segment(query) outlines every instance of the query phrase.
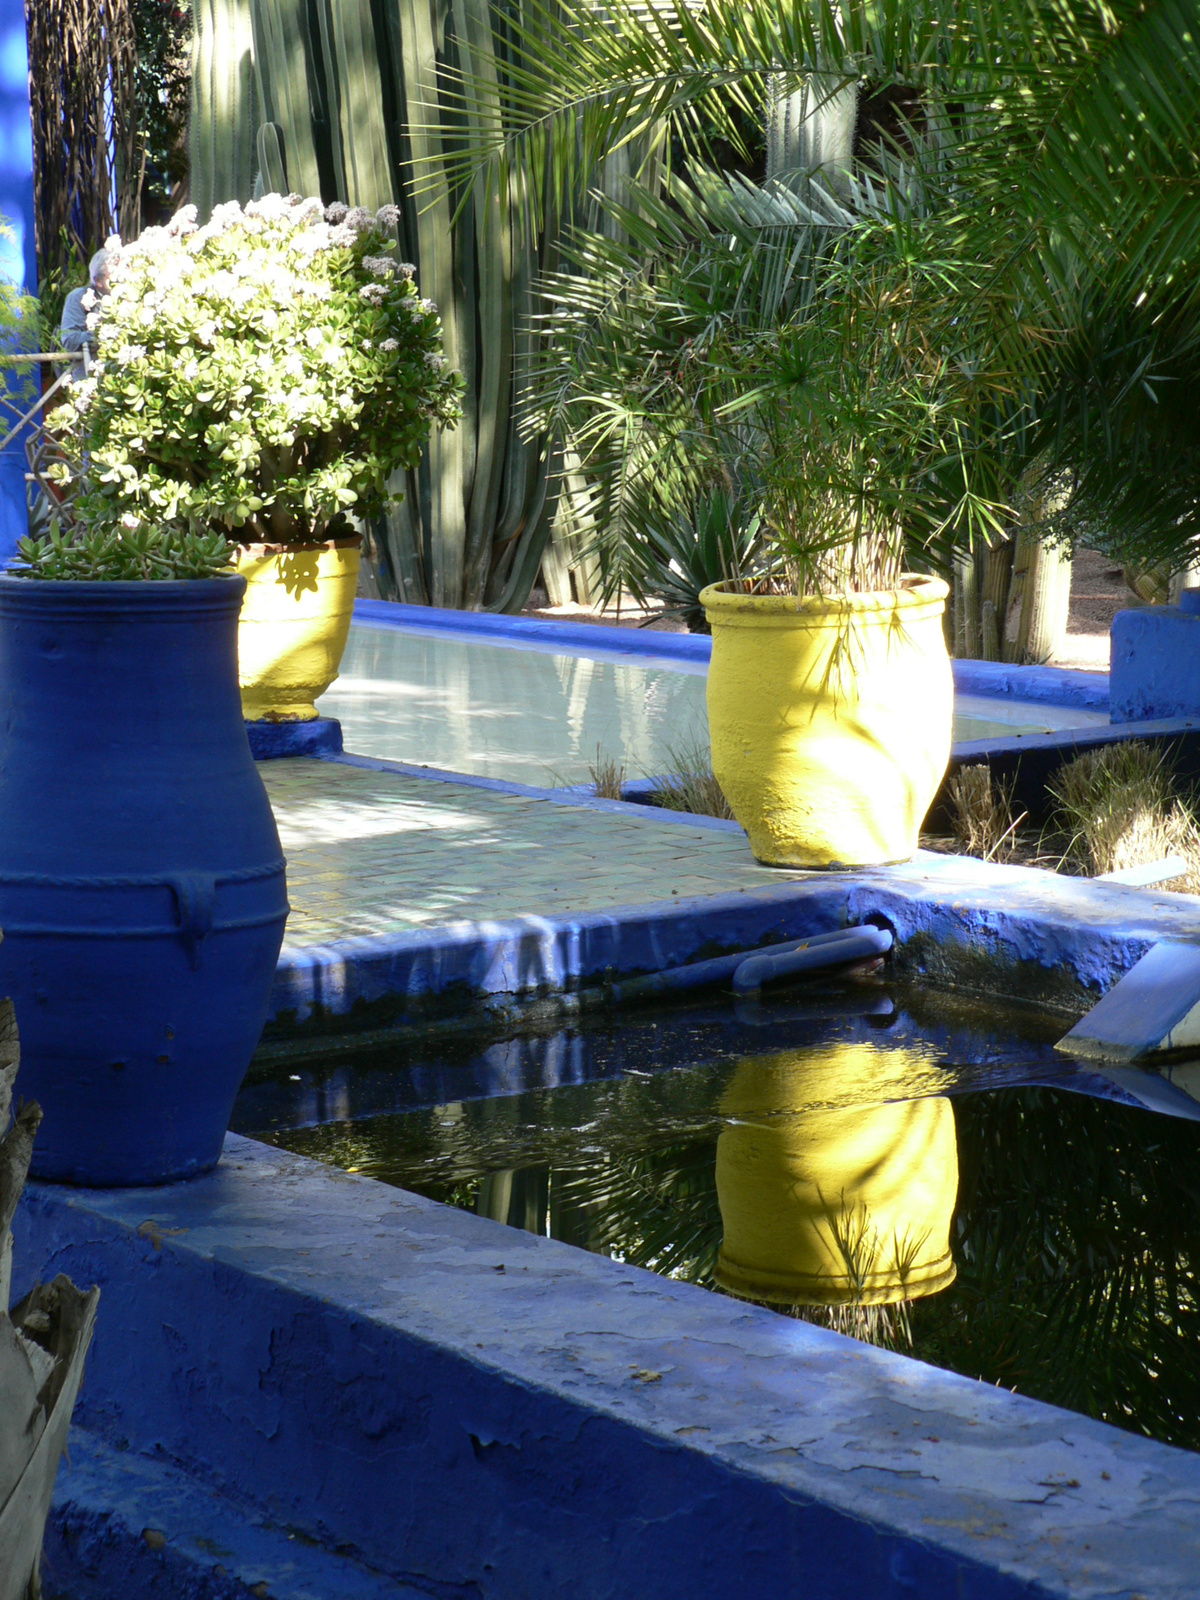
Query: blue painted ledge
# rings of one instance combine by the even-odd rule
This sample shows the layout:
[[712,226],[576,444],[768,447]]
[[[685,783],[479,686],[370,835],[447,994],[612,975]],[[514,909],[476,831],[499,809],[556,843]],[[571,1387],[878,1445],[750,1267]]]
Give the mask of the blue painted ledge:
[[[679,1283],[230,1135],[217,1172],[168,1189],[96,1192],[29,1184],[13,1228],[22,1293],[36,1273],[102,1285],[101,1308],[77,1418],[104,1446],[165,1465],[281,1527],[442,1600],[613,1600],[741,1600],[764,1593],[818,1600],[1117,1600],[1195,1600],[1200,1558],[1200,1458],[683,1283]],[[131,1586],[89,1591],[90,1600],[138,1600]]]
[[[570,623],[360,599],[354,605],[354,620],[361,625],[455,636],[509,648],[676,665],[681,670],[706,667],[711,655],[711,637],[695,634],[671,634],[644,629]],[[982,661],[954,661],[955,690],[963,694],[1022,699],[1043,704],[1101,710],[1108,709],[1108,675],[1057,668],[1016,666]]]
[[310,757],[329,758],[340,754],[343,748],[342,727],[336,718],[319,717],[305,722],[246,721],[245,725],[252,754],[257,761],[294,757]]
[[234,1502],[166,1462],[135,1450],[123,1439],[113,1446],[75,1423],[58,1476],[43,1548],[42,1583],[49,1600],[253,1600],[431,1600],[427,1590],[418,1590],[372,1571],[350,1558],[275,1526],[264,1513]]
[[1103,711],[1109,707],[1109,677],[1106,673],[1038,666],[1023,666],[976,660],[956,660],[952,663],[956,691],[961,694],[1013,698],[1049,705]]
[[[500,1010],[541,997],[566,995],[625,976],[654,972],[727,951],[747,950],[884,916],[902,944],[919,940],[930,969],[949,973],[989,963],[997,992],[1023,993],[1038,971],[1055,983],[1073,985],[1079,1010],[1110,987],[1159,939],[1196,940],[1200,935],[1196,900],[1032,870],[922,852],[907,865],[857,873],[785,875],[760,887],[718,896],[644,901],[575,917],[528,916],[446,926],[307,947],[283,946],[271,1002],[271,1033],[312,1026],[371,1027],[420,1018],[433,1010]],[[346,763],[532,796],[563,804],[631,814],[627,803],[413,769],[366,758],[342,757]],[[737,825],[645,808],[656,822],[737,831]]]

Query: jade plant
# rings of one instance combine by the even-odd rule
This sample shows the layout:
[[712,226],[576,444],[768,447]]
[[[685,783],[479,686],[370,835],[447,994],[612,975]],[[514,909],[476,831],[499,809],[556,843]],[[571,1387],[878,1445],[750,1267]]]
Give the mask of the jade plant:
[[[47,421],[70,455],[59,474],[77,488],[73,508],[77,524],[122,542],[145,528],[221,534],[236,542],[290,546],[352,536],[355,520],[377,516],[400,497],[390,485],[399,469],[415,468],[433,426],[453,426],[460,414],[461,381],[444,360],[437,307],[418,293],[411,266],[395,261],[390,234],[399,214],[389,205],[375,213],[274,193],[247,205],[222,204],[202,228],[186,206],[164,227],[148,228],[131,244],[109,241],[119,255],[107,296],[94,298],[89,310],[98,360]],[[212,563],[197,546],[179,547],[170,561]],[[153,561],[150,545],[131,561]],[[41,559],[52,564],[67,558],[46,551]]]

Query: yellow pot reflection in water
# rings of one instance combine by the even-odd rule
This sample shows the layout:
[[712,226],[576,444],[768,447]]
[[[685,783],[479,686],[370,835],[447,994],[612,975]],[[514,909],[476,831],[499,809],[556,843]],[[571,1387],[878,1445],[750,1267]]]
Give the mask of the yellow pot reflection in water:
[[308,721],[319,716],[315,702],[336,678],[349,633],[360,561],[357,540],[289,550],[260,546],[245,546],[238,552],[237,571],[248,580],[239,627],[239,677],[244,715],[247,720]]
[[[944,1097],[874,1103],[870,1095],[895,1089],[898,1050],[883,1051],[869,1044],[850,1044],[749,1059],[739,1066],[723,1097],[720,1109],[729,1122],[717,1140],[716,1181],[724,1234],[716,1270],[717,1283],[744,1298],[790,1304],[887,1304],[929,1295],[949,1285],[956,1274],[948,1240],[959,1180],[952,1104]],[[913,1053],[913,1068],[924,1068],[925,1058]]]

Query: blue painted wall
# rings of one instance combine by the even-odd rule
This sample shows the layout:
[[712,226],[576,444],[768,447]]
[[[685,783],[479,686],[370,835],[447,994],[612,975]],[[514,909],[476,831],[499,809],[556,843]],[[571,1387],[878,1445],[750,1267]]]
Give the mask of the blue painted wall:
[[[0,210],[14,233],[12,238],[0,238],[0,279],[34,294],[37,288],[34,217],[33,166],[25,11],[22,0],[0,0]],[[24,473],[26,469],[23,439],[18,439],[0,454],[0,565],[15,553],[16,541],[27,532]]]
[[1151,719],[1200,717],[1200,617],[1189,607],[1153,606],[1117,612],[1111,630],[1111,715],[1113,722],[1143,722]]

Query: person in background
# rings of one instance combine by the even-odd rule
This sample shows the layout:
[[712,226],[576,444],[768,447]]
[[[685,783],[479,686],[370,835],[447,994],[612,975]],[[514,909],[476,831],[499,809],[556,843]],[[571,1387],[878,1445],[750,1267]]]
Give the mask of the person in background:
[[86,349],[88,355],[94,358],[96,351],[95,335],[87,326],[88,313],[98,304],[98,298],[108,294],[110,272],[115,262],[115,253],[104,247],[92,257],[89,264],[90,286],[71,291],[64,303],[59,333],[60,348],[65,351],[82,353]]
[[[59,351],[76,355],[79,359],[68,364],[54,364],[57,381],[72,384],[86,373],[89,359],[94,359],[97,347],[95,333],[87,325],[88,317],[109,290],[109,276],[118,259],[116,250],[105,247],[95,253],[89,263],[90,285],[71,291],[65,299],[57,337]],[[52,455],[55,441],[48,430],[42,429],[35,455],[29,456],[33,474],[28,505],[29,532],[35,538],[44,536],[59,514],[62,494],[39,475],[39,464],[49,448]],[[52,388],[42,397],[56,392]]]

